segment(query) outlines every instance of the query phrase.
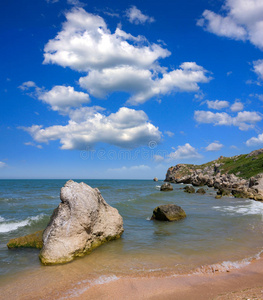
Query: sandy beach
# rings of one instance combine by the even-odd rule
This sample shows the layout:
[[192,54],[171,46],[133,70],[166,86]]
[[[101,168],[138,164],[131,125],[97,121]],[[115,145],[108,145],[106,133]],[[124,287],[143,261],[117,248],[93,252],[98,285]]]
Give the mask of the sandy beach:
[[35,273],[30,272],[21,278],[14,279],[1,285],[1,292],[0,299],[43,299],[47,300],[54,299],[129,299],[149,299],[153,300],[162,299],[182,299],[186,300],[217,299],[263,299],[263,259],[261,258],[252,262],[248,265],[240,269],[211,271],[201,272],[193,274],[166,276],[166,274],[162,274],[156,277],[128,277],[118,278],[114,275],[106,278],[102,277],[93,281],[83,277],[83,274],[79,273],[69,272],[70,264],[66,265],[64,269],[60,269],[60,272],[48,271],[43,270],[43,277],[39,271]]
[[183,275],[178,277],[158,278],[130,278],[122,279],[106,284],[92,287],[75,299],[150,299],[154,300],[161,299],[187,299],[191,300],[204,299],[263,299],[263,260],[261,259],[258,261],[254,261],[248,266],[238,270],[233,270],[229,272],[222,272],[210,274]]

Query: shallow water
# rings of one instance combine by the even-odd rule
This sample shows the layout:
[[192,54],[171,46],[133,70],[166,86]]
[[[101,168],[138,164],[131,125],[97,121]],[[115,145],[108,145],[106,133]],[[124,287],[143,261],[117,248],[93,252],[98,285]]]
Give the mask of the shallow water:
[[[230,265],[256,255],[263,249],[262,240],[263,224],[262,220],[263,210],[263,203],[251,200],[230,198],[215,199],[215,190],[206,188],[207,192],[205,195],[183,193],[183,185],[174,185],[174,192],[160,192],[159,187],[163,183],[144,180],[82,180],[93,187],[98,187],[104,198],[109,204],[118,209],[124,220],[124,233],[121,239],[103,245],[88,255],[64,266],[50,267],[42,267],[38,259],[38,251],[33,249],[8,250],[6,244],[9,239],[27,234],[32,233],[45,227],[53,210],[60,202],[59,196],[60,190],[66,180],[0,180],[0,281],[4,282],[13,278],[19,278],[23,274],[47,274],[51,279],[54,274],[69,272],[84,275],[78,280],[87,280],[103,278],[102,282],[108,278],[112,278],[129,275],[156,274],[163,272],[170,274],[190,272],[203,265],[209,265],[221,262]],[[150,221],[151,213],[157,205],[173,203],[182,207],[186,212],[187,218],[178,222],[166,222]]]

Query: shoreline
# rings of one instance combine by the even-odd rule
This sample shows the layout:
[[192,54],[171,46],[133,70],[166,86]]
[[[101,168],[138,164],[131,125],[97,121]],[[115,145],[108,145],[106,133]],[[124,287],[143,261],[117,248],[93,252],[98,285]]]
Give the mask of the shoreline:
[[218,264],[210,265],[197,269],[197,271],[186,274],[178,275],[168,275],[165,273],[160,273],[156,276],[151,274],[141,276],[128,276],[118,277],[114,274],[110,275],[104,275],[94,278],[92,276],[84,277],[82,272],[70,272],[71,266],[70,264],[56,270],[43,267],[42,271],[30,271],[22,278],[18,276],[12,280],[4,284],[0,285],[1,291],[0,299],[6,299],[12,295],[12,299],[41,299],[45,300],[58,299],[94,299],[106,300],[110,299],[119,300],[125,299],[129,300],[136,299],[147,300],[145,299],[155,300],[159,299],[194,300],[217,299],[215,300],[236,299],[263,299],[263,256],[252,259],[248,264],[236,269],[220,268]]
[[228,272],[208,273],[191,274],[165,277],[142,277],[122,278],[117,280],[113,280],[109,283],[99,284],[90,287],[80,295],[73,296],[74,299],[114,299],[118,300],[125,299],[149,299],[153,300],[162,299],[191,300],[218,299],[263,299],[263,257],[258,260],[255,260],[248,265],[242,268],[232,270]]

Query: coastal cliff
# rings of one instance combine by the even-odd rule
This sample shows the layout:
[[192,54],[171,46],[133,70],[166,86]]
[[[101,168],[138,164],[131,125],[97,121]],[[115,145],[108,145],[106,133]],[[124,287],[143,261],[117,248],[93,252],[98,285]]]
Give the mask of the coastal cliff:
[[222,196],[231,194],[236,197],[243,198],[248,198],[260,201],[263,201],[263,147],[262,149],[256,150],[248,154],[244,154],[231,157],[225,157],[221,156],[216,160],[201,165],[185,164],[179,164],[168,169],[165,180],[166,182],[177,183],[191,184],[194,186],[202,186],[206,185],[218,189],[218,195]]

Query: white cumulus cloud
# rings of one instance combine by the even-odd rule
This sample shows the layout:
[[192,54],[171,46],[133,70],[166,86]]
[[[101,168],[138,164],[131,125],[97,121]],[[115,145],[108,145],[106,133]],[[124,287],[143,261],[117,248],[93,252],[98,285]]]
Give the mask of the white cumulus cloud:
[[79,92],[75,91],[73,87],[69,86],[55,86],[49,91],[40,93],[38,97],[38,99],[43,101],[51,106],[52,110],[57,111],[62,111],[60,112],[66,111],[70,108],[72,107],[76,107],[80,106],[84,103],[89,103],[90,101],[89,95],[83,92]]
[[243,110],[244,108],[244,104],[239,101],[237,101],[233,104],[232,104],[230,108],[232,112],[238,112]]
[[26,91],[30,89],[31,88],[37,88],[37,86],[35,82],[31,81],[26,81],[28,82],[25,82],[21,85],[17,88],[19,88],[24,91]]
[[218,151],[222,149],[223,146],[224,145],[218,142],[212,142],[214,143],[210,143],[205,149],[207,151]]
[[[34,125],[23,129],[31,134],[34,140],[39,143],[46,143],[52,140],[59,140],[62,145],[60,149],[66,149],[70,150],[77,149],[82,150],[88,147],[91,147],[97,143],[101,142],[125,148],[133,148],[147,144],[151,141],[159,142],[161,138],[161,132],[153,125],[149,122],[148,117],[143,111],[138,111],[124,107],[121,107],[118,111],[107,116],[100,113],[91,108],[90,112],[88,108],[84,107],[76,110],[70,114],[73,115],[73,119],[70,119],[67,125],[56,125],[45,128],[39,125]],[[88,115],[87,119],[83,118]]]
[[220,113],[214,113],[210,111],[195,111],[194,116],[195,120],[199,123],[202,123],[218,125],[224,125],[231,126],[231,125],[239,127],[240,130],[247,130],[253,128],[254,128],[256,123],[262,120],[262,116],[260,113],[256,112],[252,112],[246,111],[240,112],[234,117],[233,117],[228,114],[224,112]]
[[56,37],[48,42],[44,49],[44,63],[51,63],[60,65],[64,67],[69,67],[78,71],[89,71],[93,69],[113,68],[122,65],[129,65],[143,67],[150,67],[158,58],[164,58],[170,55],[169,51],[156,44],[145,43],[145,38],[141,37],[134,37],[118,28],[113,34],[111,33],[102,17],[87,12],[81,8],[74,8],[65,15],[67,20],[63,25],[62,31],[59,32]]
[[130,23],[138,24],[151,23],[155,21],[153,17],[150,17],[142,13],[136,6],[132,6],[131,8],[127,9],[126,14]]
[[185,92],[195,92],[199,90],[199,83],[208,83],[211,79],[204,68],[195,62],[185,62],[181,64],[179,68],[169,72],[166,68],[160,66],[159,60],[167,57],[171,54],[168,50],[157,44],[148,42],[144,36],[134,36],[118,28],[112,34],[102,17],[87,12],[82,8],[74,8],[66,14],[66,20],[63,25],[61,30],[54,39],[49,40],[44,49],[44,63],[57,64],[64,67],[69,67],[80,72],[86,72],[87,75],[80,78],[79,81],[80,86],[85,89],[92,95],[99,98],[105,98],[108,94],[119,91],[128,93],[130,96],[128,103],[134,105],[141,104],[153,97],[168,94],[174,91]]
[[253,137],[246,141],[246,145],[249,146],[254,146],[263,144],[263,132],[261,135],[260,133],[257,137]]
[[[198,83],[207,83],[212,79],[206,76],[207,71],[195,63],[183,63],[180,68],[173,71],[164,73],[161,78],[155,78],[155,73],[149,70],[136,68],[129,66],[122,66],[111,69],[112,68],[105,69],[100,71],[96,70],[91,71],[86,77],[80,78],[79,82],[82,88],[86,88],[91,95],[102,98],[106,96],[106,95],[115,91],[123,91],[132,95],[127,102],[134,105],[143,103],[153,97],[167,94],[173,91],[190,92],[198,91],[199,89]],[[188,65],[191,64],[192,68]]]
[[258,76],[262,81],[263,79],[263,61],[261,58],[260,60],[254,61],[253,64],[253,70]]
[[201,158],[202,157],[194,147],[193,147],[188,143],[186,143],[186,144],[182,146],[178,146],[176,150],[168,155],[168,160],[177,160],[188,159],[192,159]]
[[222,14],[217,14],[209,10],[205,10],[202,15],[202,17],[198,20],[197,25],[201,26],[206,30],[217,35],[226,37],[238,40],[246,41],[247,40],[257,47],[263,50],[263,0],[226,0],[224,5],[222,7]]
[[211,101],[207,100],[206,102],[209,109],[222,110],[220,109],[227,108],[229,106],[229,102],[228,101],[220,100]]

